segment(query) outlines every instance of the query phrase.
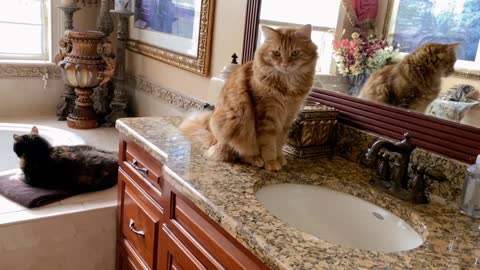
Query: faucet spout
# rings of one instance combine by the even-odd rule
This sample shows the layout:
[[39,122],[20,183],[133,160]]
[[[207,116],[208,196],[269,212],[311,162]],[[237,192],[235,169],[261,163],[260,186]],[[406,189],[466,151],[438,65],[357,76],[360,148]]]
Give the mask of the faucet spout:
[[390,151],[394,151],[393,149],[395,148],[395,144],[389,141],[383,140],[378,140],[380,141],[376,141],[368,150],[365,156],[366,156],[366,159],[373,162],[376,162],[379,156],[379,154],[380,150],[385,149]]
[[[399,155],[396,159],[395,165],[392,171],[392,176],[390,180],[392,181],[392,188],[400,188],[407,189],[408,181],[408,165],[410,161],[410,156],[412,152],[416,147],[415,145],[411,143],[411,135],[408,133],[404,134],[404,139],[400,142],[395,143],[388,141],[384,140],[380,140],[374,143],[368,150],[366,154],[366,159],[376,164],[379,157],[380,150],[384,149],[398,154]],[[372,182],[380,183],[388,181],[385,179],[377,172],[372,179]]]
[[400,142],[394,143],[389,141],[383,140],[379,140],[374,143],[368,150],[366,154],[366,159],[370,161],[376,162],[378,158],[378,154],[380,150],[385,149],[392,152],[396,152],[409,157],[411,153],[416,147],[415,145],[411,143],[411,136],[408,132],[404,134],[404,139]]

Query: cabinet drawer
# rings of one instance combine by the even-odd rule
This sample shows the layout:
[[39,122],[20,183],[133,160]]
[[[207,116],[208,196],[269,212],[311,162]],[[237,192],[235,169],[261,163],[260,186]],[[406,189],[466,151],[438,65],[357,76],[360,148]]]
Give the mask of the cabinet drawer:
[[[163,187],[163,183],[162,170],[163,166],[160,162],[156,160],[144,150],[138,146],[133,143],[129,141],[130,142],[125,142],[124,149],[123,157],[121,163],[121,167],[138,183],[148,192],[152,189],[151,187],[145,185],[144,181],[150,184],[153,188],[153,189],[161,194]],[[155,194],[153,194],[153,195],[155,199]]]
[[122,249],[121,250],[121,254],[120,261],[121,259],[121,264],[119,268],[121,270],[149,270],[149,269],[142,260],[137,253],[133,249],[131,245],[125,240],[120,244]]
[[134,181],[121,170],[119,172],[119,180],[124,183],[122,192],[121,227],[122,236],[139,255],[148,267],[152,268],[156,260],[154,256],[156,253],[156,240],[158,236],[158,229],[161,217],[163,213],[163,209],[159,206],[144,193]]
[[196,258],[168,228],[165,224],[162,226],[162,230],[159,237],[163,240],[160,249],[160,255],[159,264],[157,269],[180,270],[206,270],[205,266]]
[[205,217],[200,214],[201,210],[195,209],[196,207],[179,196],[173,193],[171,199],[172,205],[170,217],[170,223],[171,229],[178,237],[208,269],[243,269],[247,270],[260,269],[269,269],[253,255],[242,246],[234,239],[221,229],[218,225],[215,227],[209,217]]

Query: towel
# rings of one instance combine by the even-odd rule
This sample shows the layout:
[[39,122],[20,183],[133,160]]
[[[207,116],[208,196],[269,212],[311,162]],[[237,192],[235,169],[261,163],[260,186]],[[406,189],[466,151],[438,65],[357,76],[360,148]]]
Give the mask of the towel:
[[450,89],[449,88],[446,92],[440,99],[444,100],[460,102],[464,102],[465,103],[478,101],[479,97],[479,91],[474,88],[473,86],[465,84],[460,84],[452,86]]
[[77,194],[72,191],[66,190],[60,190],[39,188],[30,186],[25,183],[17,178],[15,174],[9,174],[5,175],[0,175],[0,194],[11,200],[28,208],[32,208],[41,206],[61,200]]

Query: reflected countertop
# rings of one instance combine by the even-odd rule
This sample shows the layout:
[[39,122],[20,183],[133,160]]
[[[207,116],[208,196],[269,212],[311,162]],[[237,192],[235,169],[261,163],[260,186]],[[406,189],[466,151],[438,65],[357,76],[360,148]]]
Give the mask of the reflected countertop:
[[[401,201],[377,190],[368,184],[371,170],[339,157],[329,158],[288,159],[289,163],[279,172],[269,172],[246,165],[209,161],[203,155],[205,149],[198,144],[188,141],[177,128],[182,119],[181,117],[147,117],[118,119],[116,126],[120,133],[137,143],[153,156],[165,165],[165,178],[202,210],[272,269],[468,269],[478,267],[477,260],[480,256],[480,233],[479,222],[460,214],[456,205],[432,203],[425,205],[416,205]],[[286,182],[319,185],[354,195],[389,210],[407,222],[421,235],[425,242],[416,249],[400,252],[376,252],[344,247],[318,238],[289,226],[272,215],[256,200],[255,193],[262,185]],[[344,219],[355,227],[355,220]]]

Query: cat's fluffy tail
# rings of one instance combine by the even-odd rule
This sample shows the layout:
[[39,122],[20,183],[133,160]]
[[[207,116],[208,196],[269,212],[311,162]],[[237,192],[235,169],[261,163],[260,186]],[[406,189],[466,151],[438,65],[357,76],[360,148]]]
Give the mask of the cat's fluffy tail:
[[188,117],[180,124],[179,128],[186,136],[191,138],[197,140],[203,144],[203,145],[208,147],[216,144],[217,140],[211,131],[209,124],[209,122],[213,112],[209,111],[205,111],[207,112],[202,112],[193,114]]

